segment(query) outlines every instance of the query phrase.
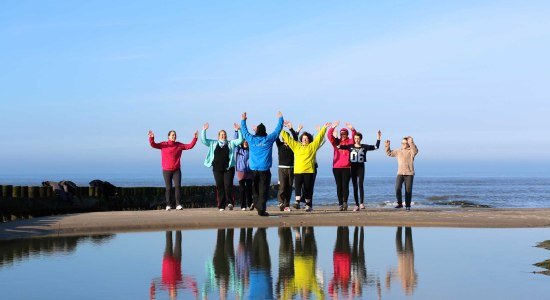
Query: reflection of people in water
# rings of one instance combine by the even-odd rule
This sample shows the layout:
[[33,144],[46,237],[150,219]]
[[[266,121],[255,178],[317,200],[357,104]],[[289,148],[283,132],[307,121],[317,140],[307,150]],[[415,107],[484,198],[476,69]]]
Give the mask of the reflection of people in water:
[[351,252],[349,240],[349,228],[340,226],[337,230],[337,238],[333,255],[333,262],[334,270],[333,279],[329,283],[328,290],[330,295],[334,298],[338,298],[339,291],[341,290],[343,296],[347,297],[349,293],[349,285],[351,273]]
[[367,272],[365,259],[364,244],[364,227],[355,227],[354,231],[354,235],[352,251],[351,274],[352,294],[358,296],[362,295],[363,286],[367,283]]
[[252,238],[253,228],[241,228],[236,258],[236,270],[237,290],[237,294],[241,299],[245,289],[248,287],[250,280],[249,276],[249,272],[252,262]]
[[228,290],[234,290],[236,284],[235,281],[235,258],[233,241],[234,233],[234,229],[219,229],[217,233],[217,240],[212,263],[207,264],[207,269],[209,277],[203,291],[203,297],[207,297],[208,292],[214,290],[218,290],[220,299],[227,299]]
[[250,290],[249,299],[273,299],[273,295],[271,271],[271,263],[268,244],[266,236],[266,228],[257,228],[253,241],[252,264],[250,272]]
[[292,234],[292,231],[290,227],[278,227],[278,233],[280,242],[279,253],[279,266],[278,277],[276,287],[276,292],[277,298],[282,299],[288,299],[289,297],[283,296],[283,292],[288,291],[288,288],[294,279],[294,246]]
[[[284,285],[277,292],[278,299],[292,299],[299,294],[301,299],[310,299],[311,295],[316,299],[324,299],[322,272],[316,268],[317,250],[313,227],[302,227],[300,233],[300,228],[295,228],[295,252],[293,256],[293,269],[287,275],[288,277],[284,278]],[[289,228],[287,232],[290,236],[285,236],[292,238]],[[292,239],[289,244],[292,248]]]
[[[414,253],[412,237],[412,229],[409,227],[405,227],[405,244],[402,243],[402,228],[398,226],[396,234],[396,247],[398,262],[398,268],[397,273],[406,295],[412,295],[417,284],[417,275],[414,269]],[[387,274],[386,279],[386,286],[389,290],[391,283],[391,278],[395,276],[395,273],[390,270]]]
[[[190,276],[182,275],[181,267],[182,251],[181,252],[182,235],[181,231],[176,231],[176,243],[173,247],[172,235],[172,231],[166,231],[166,243],[162,265],[162,275],[160,282],[161,290],[167,290],[169,295],[170,299],[176,299],[178,289],[185,289],[190,288],[196,298],[198,295],[198,290],[196,281]],[[150,299],[155,299],[156,293],[156,286],[160,283],[158,278],[152,281],[150,289]]]

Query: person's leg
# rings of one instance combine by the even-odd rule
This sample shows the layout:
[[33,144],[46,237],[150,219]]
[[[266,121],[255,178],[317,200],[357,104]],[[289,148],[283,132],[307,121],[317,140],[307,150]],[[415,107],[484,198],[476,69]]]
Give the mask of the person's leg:
[[410,208],[411,204],[412,196],[412,192],[414,175],[408,175],[403,177],[405,177],[405,204],[407,208]]
[[168,256],[172,257],[173,255],[173,246],[172,235],[172,231],[166,231],[165,236],[165,249],[164,256]]
[[349,196],[349,185],[351,176],[350,172],[350,168],[342,168],[342,200],[345,208],[347,209],[347,205]]
[[271,174],[269,170],[265,171],[263,171],[259,172],[259,189],[258,187],[259,196],[256,207],[257,207],[258,213],[260,215],[267,215],[266,210],[266,202],[268,198],[269,189],[271,177]]
[[229,205],[230,203],[230,206],[231,211],[234,205],[233,190],[234,169],[235,168],[229,168],[231,169],[225,171],[224,174],[224,187],[226,200],[226,204]]
[[177,169],[179,170],[174,171],[173,175],[173,179],[175,191],[175,196],[176,206],[180,206],[181,194],[181,170]]
[[174,249],[174,256],[177,261],[181,262],[182,254],[181,248],[182,242],[182,233],[179,229],[177,232],[176,230],[176,243]]
[[224,209],[225,207],[225,198],[224,177],[224,172],[222,171],[213,171],[216,187],[216,192],[217,208],[220,209]]
[[299,203],[302,197],[303,188],[304,178],[304,174],[296,174],[294,175],[295,185],[295,198],[297,203]]
[[259,196],[260,175],[260,171],[253,171],[253,203],[255,208],[257,208]]
[[245,182],[246,200],[247,206],[253,208],[253,180],[251,179],[246,179]]
[[172,186],[172,180],[173,172],[169,171],[164,171],[163,169],[163,176],[165,183],[165,200],[167,209],[169,209],[170,205],[171,205],[170,201]]
[[279,166],[278,171],[279,184],[278,195],[277,194],[278,198],[279,209],[282,211],[284,207],[285,200],[287,196],[286,194],[287,188],[287,182],[286,178],[288,174],[288,169],[286,168],[280,168]]
[[353,164],[350,171],[351,173],[351,179],[353,187],[354,194],[354,198],[356,206],[357,208],[359,205],[358,184],[357,179],[358,181],[358,167],[354,165]]
[[246,179],[242,179],[240,180],[239,181],[239,191],[240,197],[241,209],[246,209],[247,207],[246,187]]
[[336,168],[333,168],[333,174],[335,179],[337,192],[338,202],[339,206],[341,207],[343,203],[342,199],[342,178],[341,174],[340,169]]
[[403,175],[397,175],[396,180],[395,190],[396,192],[396,197],[398,205],[397,204],[396,208],[401,208],[402,206],[402,187],[404,180],[404,179]]
[[306,193],[304,196],[306,204],[307,207],[308,205],[311,210],[313,206],[312,199],[312,192],[313,186],[312,188],[313,178],[313,174],[311,173],[306,173],[308,174],[303,174],[304,176],[304,185]]
[[294,181],[294,168],[290,168],[289,170],[288,187],[288,196],[286,200],[285,207],[289,207],[290,205],[290,201],[292,194],[292,189]]
[[[360,200],[360,204],[364,204],[364,184],[365,170],[365,166],[363,165],[361,165],[358,169],[357,175],[358,179],[358,183]],[[361,207],[364,208],[364,207],[365,206]]]

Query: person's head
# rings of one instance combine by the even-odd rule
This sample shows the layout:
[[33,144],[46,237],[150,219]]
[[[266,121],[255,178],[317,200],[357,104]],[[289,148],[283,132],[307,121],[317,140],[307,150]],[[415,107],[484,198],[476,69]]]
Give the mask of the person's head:
[[245,139],[242,144],[242,147],[246,149],[250,146],[249,145],[247,141]]
[[313,140],[313,136],[309,133],[307,132],[303,132],[300,136],[300,140],[303,145],[308,145]]
[[218,140],[224,141],[227,140],[227,134],[225,130],[220,130],[218,133]]
[[354,136],[354,143],[356,144],[360,144],[362,140],[362,136],[363,137],[361,133],[357,132]]
[[348,129],[344,128],[343,128],[341,129],[340,130],[340,139],[344,140],[348,139],[348,135],[349,135]]
[[402,149],[406,149],[409,148],[408,138],[406,137],[404,137],[401,142],[401,147]]
[[171,129],[168,133],[168,140],[171,141],[176,141],[177,136],[176,131],[172,130]]
[[260,123],[256,128],[255,136],[267,136],[266,128],[264,124],[262,123]]

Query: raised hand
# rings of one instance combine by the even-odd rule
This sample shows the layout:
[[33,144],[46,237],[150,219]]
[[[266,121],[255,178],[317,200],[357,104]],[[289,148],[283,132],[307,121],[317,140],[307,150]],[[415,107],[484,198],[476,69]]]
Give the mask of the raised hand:
[[321,129],[322,128],[318,125],[315,126],[317,132],[319,132]]
[[381,140],[381,136],[382,134],[380,130],[377,132],[377,139],[380,140]]
[[327,128],[331,126],[331,124],[332,123],[328,122],[323,126]]
[[345,124],[347,128],[350,128],[348,129],[352,130],[355,128],[352,126],[353,125],[347,122]]
[[339,125],[340,121],[334,121],[332,124],[332,128],[335,128]]
[[303,129],[303,125],[301,124],[300,124],[297,129],[297,132],[299,132]]
[[386,140],[385,142],[385,146],[388,147],[390,147],[390,140]]
[[209,128],[209,124],[207,121],[203,126],[203,130],[207,130]]
[[282,117],[283,115],[281,111],[278,111],[278,115],[277,113],[278,118]]
[[255,126],[252,128],[255,133],[257,130],[257,126]]
[[284,126],[290,129],[294,128],[293,127],[291,122],[289,121],[284,121]]
[[410,144],[414,143],[413,139],[410,135],[407,139],[407,142]]
[[153,131],[149,130],[148,132],[148,136],[151,138],[154,138],[154,134]]
[[245,111],[242,115],[242,120],[247,120],[247,114]]
[[198,134],[198,130],[197,129],[194,133],[194,138],[198,138],[199,132]]
[[235,131],[238,131],[240,129],[240,125],[236,123],[233,124]]

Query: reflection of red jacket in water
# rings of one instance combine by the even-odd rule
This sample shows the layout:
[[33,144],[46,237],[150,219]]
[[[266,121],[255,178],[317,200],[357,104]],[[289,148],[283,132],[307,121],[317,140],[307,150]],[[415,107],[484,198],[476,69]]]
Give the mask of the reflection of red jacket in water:
[[168,287],[172,286],[176,286],[180,282],[182,282],[181,261],[176,259],[169,255],[165,255],[163,259],[162,268],[162,283]]
[[347,293],[347,287],[350,281],[351,275],[351,257],[350,253],[341,252],[335,251],[333,254],[333,258],[334,276],[330,283],[328,288],[330,294],[337,293],[337,290],[335,290],[335,287],[344,287],[343,291]]

